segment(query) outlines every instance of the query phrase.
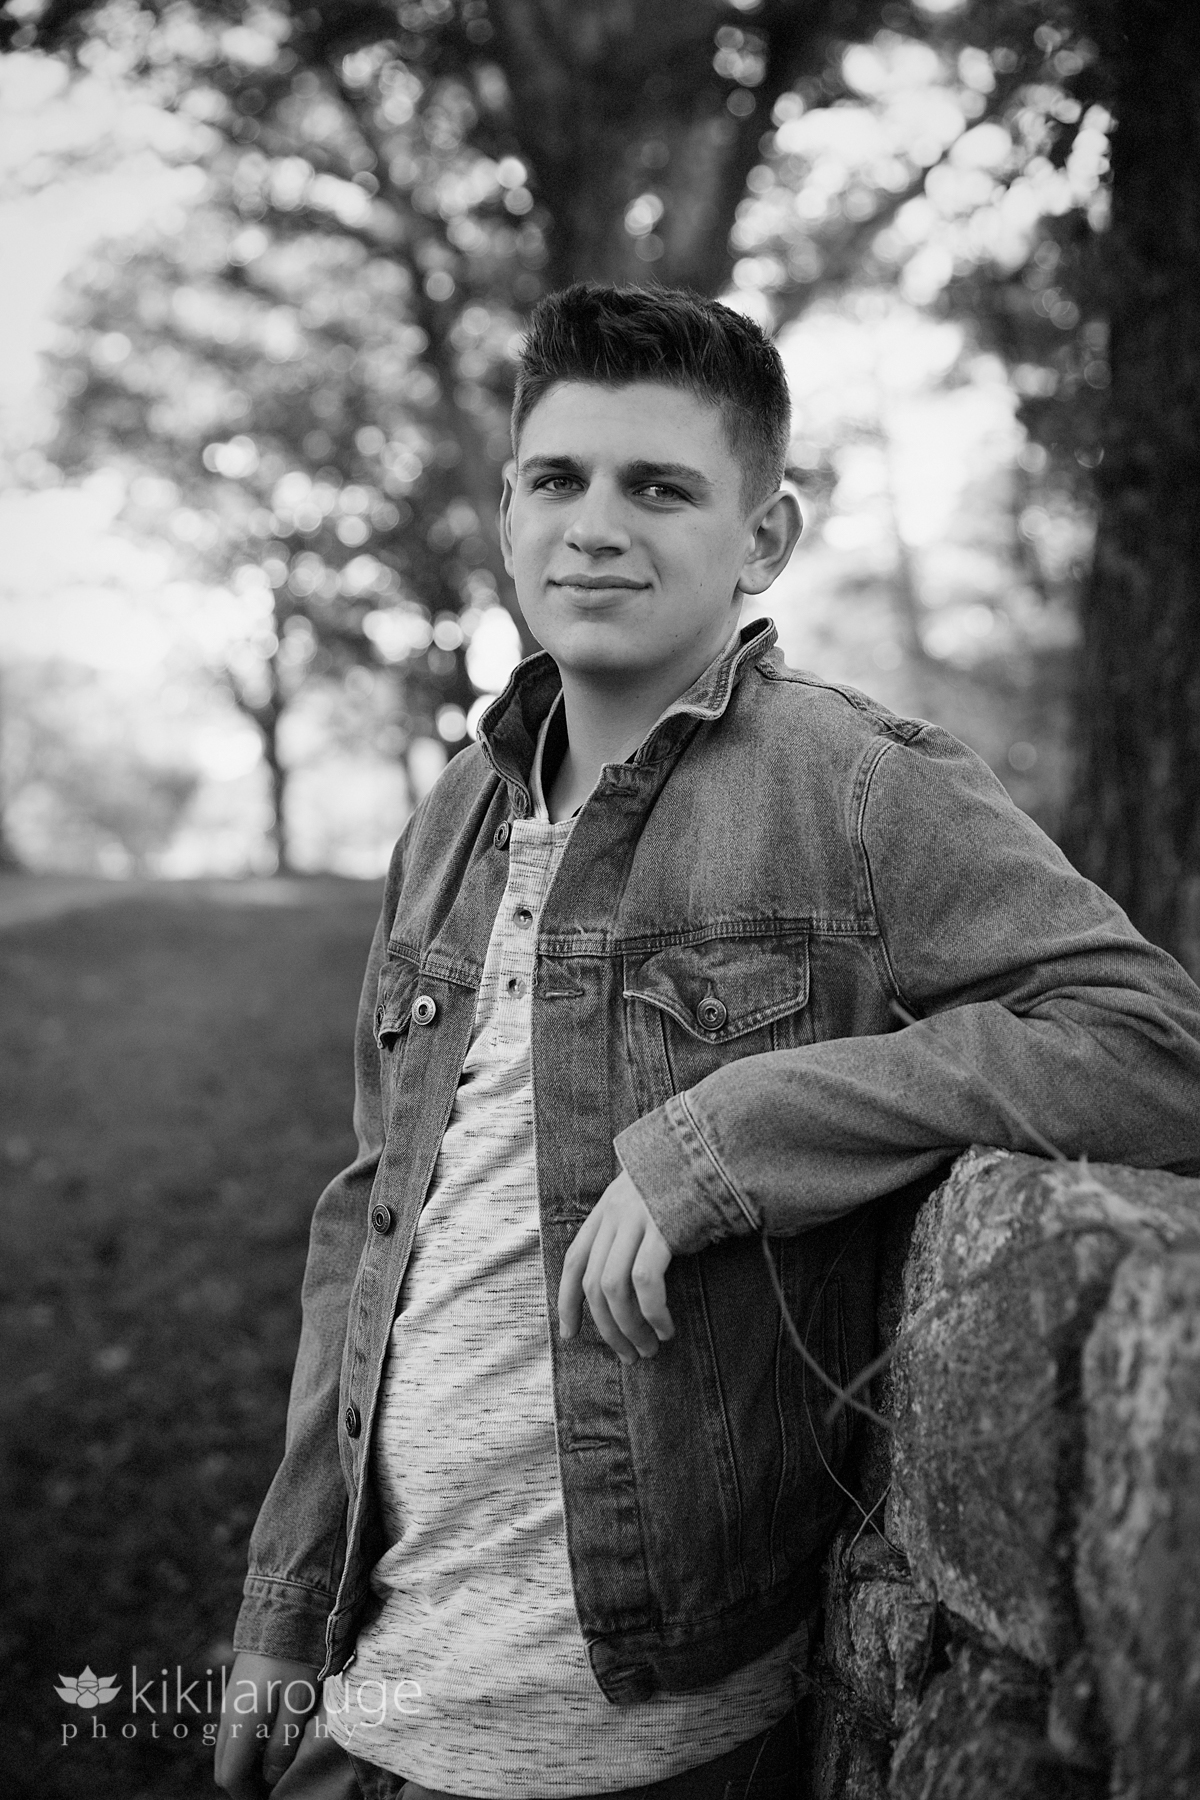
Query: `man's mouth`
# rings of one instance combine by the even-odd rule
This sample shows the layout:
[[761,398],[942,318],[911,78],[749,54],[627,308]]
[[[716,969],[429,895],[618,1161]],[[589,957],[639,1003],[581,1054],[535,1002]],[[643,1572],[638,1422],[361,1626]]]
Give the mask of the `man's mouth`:
[[587,591],[611,591],[618,589],[637,591],[645,588],[649,583],[614,574],[605,575],[587,574],[579,574],[550,578],[549,585],[572,588]]

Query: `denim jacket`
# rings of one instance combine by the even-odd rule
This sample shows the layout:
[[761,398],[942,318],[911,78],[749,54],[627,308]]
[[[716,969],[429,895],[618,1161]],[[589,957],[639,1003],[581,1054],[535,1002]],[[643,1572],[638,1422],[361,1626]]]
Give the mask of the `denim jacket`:
[[[838,1518],[848,1425],[789,1342],[763,1254],[766,1240],[796,1329],[831,1380],[841,1382],[873,1353],[873,1200],[929,1173],[972,1142],[1037,1151],[1018,1114],[1068,1154],[1189,1172],[1200,1170],[1200,994],[1174,961],[1140,937],[1109,897],[1077,874],[974,754],[932,724],[898,718],[862,695],[786,667],[764,622],[747,627],[627,763],[608,765],[578,817],[539,923],[531,1038],[540,1214],[560,1466],[570,1564],[580,1626],[599,1686],[615,1704],[705,1684],[755,1658],[792,1628],[813,1597],[816,1565]],[[284,1458],[254,1530],[237,1646],[341,1669],[372,1599],[368,1576],[384,1546],[370,1471],[373,1416],[401,1282],[466,1053],[489,934],[506,883],[508,821],[530,815],[529,775],[536,733],[560,683],[551,657],[525,660],[481,722],[480,741],[452,761],[397,843],[361,995],[356,1050],[356,1159],[324,1192],[314,1214]],[[620,1158],[673,1250],[667,1296],[678,1334],[655,1358],[624,1368],[590,1324],[562,1343],[553,1310],[565,1249],[618,1168]]]

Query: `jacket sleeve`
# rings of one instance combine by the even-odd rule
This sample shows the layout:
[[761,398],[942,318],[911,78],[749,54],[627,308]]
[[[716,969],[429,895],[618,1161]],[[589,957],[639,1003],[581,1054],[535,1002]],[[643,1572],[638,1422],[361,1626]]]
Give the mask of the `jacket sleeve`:
[[350,1295],[366,1234],[369,1199],[383,1145],[384,1130],[374,1016],[378,976],[396,907],[410,822],[393,855],[380,919],[375,931],[359,1001],[355,1043],[355,1159],[325,1188],[314,1210],[302,1295],[302,1328],[289,1399],[284,1456],[263,1503],[250,1542],[249,1570],[234,1637],[234,1648],[322,1665],[326,1658],[325,1633],[344,1559],[347,1497],[338,1451],[337,1417],[340,1374]]
[[918,1021],[878,1035],[834,1039],[733,1061],[620,1133],[614,1147],[675,1253],[759,1228],[793,1235],[907,1183],[974,1142],[1043,1154],[1046,1139],[1064,1154],[1186,1173],[1200,1171],[1200,992],[1174,960],[1142,938],[1112,900],[1075,871],[1049,839],[1016,807],[986,765],[949,735],[931,725],[906,742],[880,738],[864,755],[851,831],[860,878],[874,916],[886,999],[898,1002]]

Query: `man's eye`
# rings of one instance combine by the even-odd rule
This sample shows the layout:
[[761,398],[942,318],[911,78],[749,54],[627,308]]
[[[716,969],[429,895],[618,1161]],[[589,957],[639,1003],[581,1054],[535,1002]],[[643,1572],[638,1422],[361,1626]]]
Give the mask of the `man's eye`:
[[568,474],[543,476],[534,483],[534,491],[557,493],[566,491],[578,485],[576,478]]
[[685,497],[680,490],[665,483],[651,483],[643,485],[638,491],[641,495],[653,500],[678,500]]

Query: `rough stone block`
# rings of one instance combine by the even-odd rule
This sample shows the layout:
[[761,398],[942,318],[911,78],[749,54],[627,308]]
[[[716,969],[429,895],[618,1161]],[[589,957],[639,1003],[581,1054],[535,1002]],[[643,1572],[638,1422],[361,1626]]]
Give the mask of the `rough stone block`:
[[1139,1250],[1124,1261],[1086,1347],[1082,1369],[1087,1434],[1085,1502],[1079,1533],[1078,1592],[1115,1753],[1114,1792],[1125,1800],[1193,1800],[1200,1792],[1200,1248],[1166,1254]]
[[936,1609],[912,1584],[906,1561],[873,1532],[864,1532],[857,1540],[845,1535],[835,1546],[827,1563],[824,1656],[863,1714],[891,1737],[904,1728],[915,1714],[929,1663]]
[[877,1391],[895,1426],[886,1534],[907,1553],[916,1582],[989,1640],[1045,1668],[1059,1665],[1079,1646],[1071,1565],[1083,1456],[1083,1423],[1078,1391],[1081,1348],[1123,1257],[1135,1243],[1170,1243],[1187,1235],[1200,1209],[1200,1182],[1128,1169],[1057,1163],[995,1151],[972,1151],[960,1160],[917,1218],[907,1256],[896,1354]]
[[934,1680],[907,1732],[895,1750],[887,1792],[890,1800],[1099,1800],[1104,1791],[1104,1780],[1090,1772],[1072,1768],[1056,1756],[1045,1734],[1049,1684],[1037,1671],[1013,1658],[992,1658],[969,1646],[961,1651],[949,1671]]
[[887,1800],[887,1766],[891,1744],[864,1735],[858,1715],[835,1704],[823,1710],[810,1778],[811,1800]]

